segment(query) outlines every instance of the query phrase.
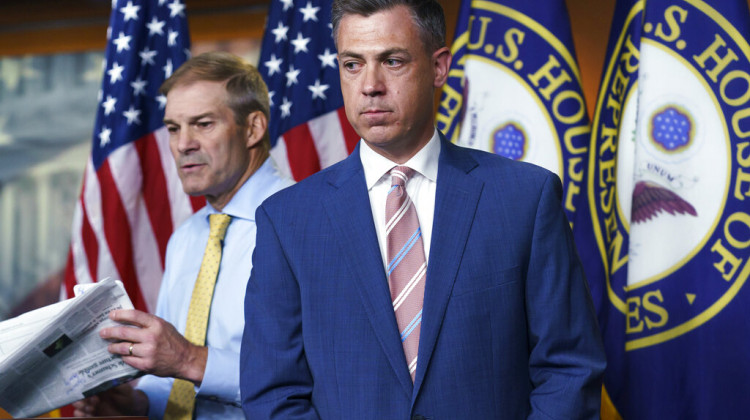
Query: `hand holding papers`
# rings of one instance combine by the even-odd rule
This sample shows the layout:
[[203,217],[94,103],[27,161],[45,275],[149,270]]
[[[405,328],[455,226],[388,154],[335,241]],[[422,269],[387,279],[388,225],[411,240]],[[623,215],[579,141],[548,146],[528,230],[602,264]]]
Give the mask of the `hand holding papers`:
[[91,286],[80,296],[24,314],[16,318],[0,323],[0,406],[16,417],[31,417],[94,394],[139,376],[139,371],[125,363],[119,355],[112,354],[106,349],[109,342],[101,338],[98,332],[103,328],[117,325],[108,316],[109,312],[116,309],[133,309],[132,304],[123,287],[114,280],[106,279]]

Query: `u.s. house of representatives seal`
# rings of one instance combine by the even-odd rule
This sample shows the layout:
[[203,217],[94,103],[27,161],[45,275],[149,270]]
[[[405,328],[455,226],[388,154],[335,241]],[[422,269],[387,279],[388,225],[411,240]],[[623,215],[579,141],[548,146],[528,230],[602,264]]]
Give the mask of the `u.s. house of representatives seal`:
[[592,217],[600,253],[607,275],[609,302],[625,316],[625,350],[634,350],[665,342],[702,326],[728,306],[745,282],[750,271],[749,259],[750,237],[750,45],[729,22],[705,2],[694,0],[647,6],[639,43],[633,37],[632,25],[638,25],[643,2],[636,3],[617,43],[617,51],[607,66],[593,123],[588,185]]

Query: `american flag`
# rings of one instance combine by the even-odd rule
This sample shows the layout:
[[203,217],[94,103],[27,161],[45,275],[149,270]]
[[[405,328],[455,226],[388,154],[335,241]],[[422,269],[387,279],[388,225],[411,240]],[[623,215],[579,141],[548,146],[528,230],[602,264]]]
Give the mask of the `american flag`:
[[163,271],[166,246],[173,229],[204,204],[203,198],[193,199],[183,192],[168,145],[168,135],[162,121],[166,98],[158,93],[161,83],[189,57],[189,36],[184,3],[180,0],[112,0],[112,6],[102,84],[92,142],[92,152],[85,170],[81,194],[74,215],[71,243],[66,271],[64,293],[70,297],[75,283],[89,283],[108,277],[122,280],[136,308],[150,312],[154,310]]
[[260,56],[259,69],[268,86],[271,103],[270,133],[272,146],[271,153],[278,165],[295,179],[300,180],[346,157],[354,149],[359,138],[350,125],[344,112],[330,18],[331,0],[273,0],[269,8],[267,23]]

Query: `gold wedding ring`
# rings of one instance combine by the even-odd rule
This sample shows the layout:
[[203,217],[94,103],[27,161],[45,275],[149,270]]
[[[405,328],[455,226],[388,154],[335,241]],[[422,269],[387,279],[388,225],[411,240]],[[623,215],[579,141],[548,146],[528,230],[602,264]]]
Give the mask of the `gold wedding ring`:
[[129,356],[133,356],[133,351],[134,343],[131,343],[129,347]]

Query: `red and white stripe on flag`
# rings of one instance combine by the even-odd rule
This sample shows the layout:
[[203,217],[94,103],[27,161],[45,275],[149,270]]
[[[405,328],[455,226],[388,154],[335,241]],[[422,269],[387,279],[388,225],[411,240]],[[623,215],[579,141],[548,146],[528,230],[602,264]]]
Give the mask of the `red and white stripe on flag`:
[[96,172],[91,160],[87,163],[81,194],[76,206],[73,222],[73,231],[66,274],[65,291],[68,297],[72,296],[72,287],[78,283],[88,283],[108,277],[119,279],[123,282],[136,308],[150,312],[154,311],[163,270],[167,242],[173,230],[196,210],[204,205],[204,199],[187,196],[182,189],[169,148],[167,130],[163,127],[153,133],[119,148],[111,154],[106,162]]
[[349,124],[343,107],[314,118],[291,129],[282,135],[272,149],[271,154],[278,166],[285,172],[296,180],[300,180],[347,157],[354,149],[360,138]]

